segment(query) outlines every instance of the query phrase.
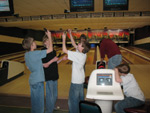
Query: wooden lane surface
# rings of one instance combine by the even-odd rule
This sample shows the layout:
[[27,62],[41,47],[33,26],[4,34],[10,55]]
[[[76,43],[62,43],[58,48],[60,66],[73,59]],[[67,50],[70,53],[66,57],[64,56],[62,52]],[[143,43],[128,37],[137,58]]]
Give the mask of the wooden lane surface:
[[89,52],[87,54],[86,65],[96,64],[95,63],[95,61],[94,63],[96,56],[95,57],[96,49],[95,48],[91,48]]
[[[14,53],[1,56],[0,59],[0,64],[1,66],[1,61],[4,60],[11,60],[23,63],[25,62],[24,59],[24,55],[25,51],[21,51],[21,52]],[[55,46],[55,48],[54,48],[56,51],[57,55],[60,53],[62,53],[62,48],[60,47]],[[72,49],[72,47],[68,47],[68,49]],[[41,49],[41,48],[40,47],[40,49]],[[63,56],[63,55],[62,54],[62,56]],[[61,56],[61,58],[62,58],[62,57]]]
[[[30,90],[29,83],[28,81],[30,72],[26,68],[24,75],[2,86],[0,86],[0,94],[14,95],[23,96],[30,96]],[[130,65],[131,69],[131,73],[133,73],[138,83],[145,95],[146,99],[150,99],[150,90],[149,88],[150,84],[149,80],[150,80],[149,72],[150,74],[150,65],[142,66],[144,65]],[[58,89],[58,98],[68,98],[69,91],[71,79],[71,65],[59,65],[59,72]],[[89,76],[90,74],[95,67],[94,65],[89,65],[89,68],[86,68],[86,74],[87,72]]]
[[[26,96],[30,96],[30,89],[28,80],[29,80],[30,71],[26,68],[26,65],[25,67],[25,71],[24,75],[19,77],[12,81],[2,86],[0,86],[0,93],[2,94],[17,95]],[[59,74],[58,87],[58,98],[67,98],[69,93],[70,84],[71,80],[71,65],[66,65],[66,63],[62,63],[62,65],[58,65]],[[95,50],[93,48],[91,51],[90,49],[90,54],[86,56],[90,56],[89,60],[92,60],[86,65],[91,64],[87,69],[86,67],[86,75],[90,75],[91,71],[92,73],[93,67],[96,68],[94,67],[96,66],[92,66],[93,60],[95,58],[92,58],[94,55]],[[57,53],[62,52],[61,50],[58,50]],[[71,49],[73,48],[69,48],[67,49]],[[60,56],[63,57],[63,56],[64,55]]]
[[150,83],[150,75],[149,77],[150,73],[150,65],[146,65],[140,64],[141,65],[136,64],[132,65],[131,63],[130,68],[131,66],[131,72],[134,76],[136,80],[144,94],[146,99],[150,100],[150,87],[149,89]]
[[[25,51],[20,51],[22,52],[11,53],[13,54],[2,55],[0,58],[0,64],[2,60],[11,60],[19,62],[24,63],[24,55]],[[58,47],[53,48],[57,51],[58,51],[61,49]],[[40,47],[39,49],[41,49]]]
[[[100,53],[100,49],[98,45],[97,47],[97,53],[96,51],[97,55],[97,61],[100,61],[101,60]],[[123,56],[122,61],[122,63],[129,63],[130,65],[130,61]],[[106,63],[107,63],[109,59],[108,58],[106,54],[104,60]],[[107,69],[107,64],[106,67]]]
[[[94,60],[94,55],[96,51],[95,52],[95,48],[91,48],[89,52],[87,54],[86,65],[90,65],[93,64]],[[65,64],[68,65],[66,64],[70,65],[73,63],[69,60],[65,60],[67,61],[63,61],[59,63],[59,65],[63,65]],[[65,55],[67,54],[63,54],[60,58],[61,58]],[[70,48],[74,51],[76,50],[74,49]]]
[[[0,93],[2,94],[19,95],[26,96],[30,96],[30,94],[29,81],[28,83],[30,71],[27,69],[26,68],[24,75],[2,86],[0,86]],[[150,74],[150,65],[148,64],[130,64],[131,69],[131,73],[133,73],[136,79],[139,84],[139,85],[143,91],[145,95],[146,99],[150,99],[150,90],[149,88],[150,84],[149,80],[150,80],[149,72]],[[63,61],[61,65],[58,65],[59,71],[58,89],[58,98],[68,98],[69,91],[71,79],[71,65],[66,65],[66,63],[63,63]],[[95,53],[95,49],[91,49],[87,55],[87,61],[85,70],[86,76],[89,76],[91,73],[95,68],[95,64],[93,64],[93,62],[94,58],[93,58]],[[129,57],[127,57],[130,61],[130,57],[136,57],[133,55],[134,56],[130,56],[131,53],[129,53]],[[97,61],[99,56],[100,58],[100,56],[99,52],[97,55],[97,59],[96,59]],[[62,52],[60,49],[57,53]],[[126,56],[127,52],[123,55]],[[120,51],[124,52],[124,50],[122,50]]]
[[[10,53],[12,54],[1,55],[0,58],[0,63],[3,59],[8,60],[13,60],[21,57],[25,57],[24,56],[25,51],[19,51],[21,52]],[[39,51],[41,48],[38,48]]]
[[139,57],[135,55],[129,53],[125,51],[122,51],[121,53],[123,57],[123,58],[127,59],[130,64],[150,64],[150,62],[146,61],[147,60],[142,59]]
[[[134,47],[127,47],[123,49],[123,47],[120,47],[120,50],[123,58],[121,59],[123,59],[122,63],[137,64],[150,64],[150,57],[149,54],[150,56],[150,51],[143,50],[138,48],[138,49]],[[100,60],[100,54],[98,50],[97,52],[98,56],[97,54],[97,60]],[[108,58],[106,54],[104,59],[107,63],[108,62]]]
[[128,47],[126,47],[126,48],[135,52],[142,55],[150,58],[150,49],[149,51],[147,50],[141,49],[136,47],[130,46]]
[[150,64],[150,61],[143,58],[142,57],[135,54],[129,52],[124,49],[120,48],[121,53],[123,57],[124,58],[128,60],[130,64]]
[[0,87],[0,94],[13,95],[15,95],[28,96],[29,98],[30,94],[29,79],[29,75],[30,73],[28,69],[27,69],[25,65],[25,70],[24,75],[21,76],[17,78],[12,81],[5,84],[1,86]]

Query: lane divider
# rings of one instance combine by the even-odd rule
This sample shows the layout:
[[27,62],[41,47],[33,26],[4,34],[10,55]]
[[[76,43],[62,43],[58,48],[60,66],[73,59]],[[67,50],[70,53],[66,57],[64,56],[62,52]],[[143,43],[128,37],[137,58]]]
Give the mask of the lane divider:
[[119,47],[122,49],[129,52],[130,53],[131,53],[144,59],[150,62],[150,58],[147,57],[139,54],[135,52],[130,50],[123,47]]

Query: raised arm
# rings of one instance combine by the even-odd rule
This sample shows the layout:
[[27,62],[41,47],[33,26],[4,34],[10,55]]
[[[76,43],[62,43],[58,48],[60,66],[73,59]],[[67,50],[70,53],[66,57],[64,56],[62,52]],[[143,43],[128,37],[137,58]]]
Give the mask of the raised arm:
[[62,45],[63,44],[62,48],[63,47],[62,49],[64,53],[68,53],[68,51],[66,47],[66,34],[64,32],[62,36],[63,41]]
[[122,79],[120,77],[119,73],[118,68],[116,68],[114,69],[115,73],[115,78],[116,82],[121,83],[122,83]]
[[77,46],[73,38],[72,34],[72,30],[70,29],[68,29],[69,35],[70,35],[70,39],[72,43],[72,45],[75,47],[73,48],[77,48]]
[[47,53],[49,53],[53,51],[53,45],[52,41],[51,32],[48,30],[45,32],[49,40],[49,46],[47,50]]

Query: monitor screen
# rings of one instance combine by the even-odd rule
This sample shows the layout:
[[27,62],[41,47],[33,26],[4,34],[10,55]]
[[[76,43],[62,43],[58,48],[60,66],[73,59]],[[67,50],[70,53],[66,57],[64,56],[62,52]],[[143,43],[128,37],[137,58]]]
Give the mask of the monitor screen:
[[77,12],[90,11],[94,11],[94,0],[70,0],[70,11],[73,12]]
[[13,1],[14,0],[0,0],[0,16],[12,16],[10,15],[14,14]]
[[109,11],[115,11],[124,10],[128,10],[128,0],[103,0],[103,10],[106,11],[104,10]]
[[99,85],[103,86],[107,85],[111,86],[112,84],[112,74],[110,73],[106,73],[108,74],[104,73],[106,74],[99,73],[101,74],[97,74],[97,85]]

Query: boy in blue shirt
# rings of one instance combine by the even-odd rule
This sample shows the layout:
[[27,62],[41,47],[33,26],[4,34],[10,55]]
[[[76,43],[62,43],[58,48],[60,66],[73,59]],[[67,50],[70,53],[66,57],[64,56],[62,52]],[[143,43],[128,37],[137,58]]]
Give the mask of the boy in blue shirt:
[[[32,37],[28,37],[23,40],[22,45],[25,50],[27,50],[27,52],[25,54],[25,59],[26,65],[31,72],[29,80],[31,95],[31,112],[34,113],[44,113],[44,82],[45,80],[43,66],[46,67],[47,67],[53,62],[57,61],[59,59],[56,57],[54,58],[48,62],[44,64],[42,62],[42,58],[46,57],[46,54],[52,52],[52,50],[53,49],[49,48],[46,50],[34,50],[37,48],[34,39]],[[51,42],[52,44],[51,34],[52,33],[47,30],[46,35],[48,36],[50,44]]]

